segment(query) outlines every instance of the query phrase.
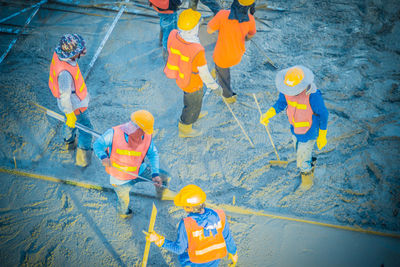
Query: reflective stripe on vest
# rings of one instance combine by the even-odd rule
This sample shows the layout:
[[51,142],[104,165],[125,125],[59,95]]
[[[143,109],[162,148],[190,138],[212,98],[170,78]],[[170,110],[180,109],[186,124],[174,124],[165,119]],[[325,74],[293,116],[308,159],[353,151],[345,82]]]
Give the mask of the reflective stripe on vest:
[[[197,73],[193,73],[192,70],[193,66],[192,65],[194,59],[198,53],[204,50],[203,46],[198,43],[190,43],[183,40],[179,35],[178,30],[171,30],[168,40],[168,50],[169,54],[167,63],[164,69],[164,72],[169,79],[175,79],[178,86],[182,89],[186,89],[189,85],[191,81],[193,75],[200,75]],[[190,93],[192,91],[186,91]]]
[[217,213],[220,220],[217,224],[212,227],[213,229],[217,230],[217,234],[214,236],[210,233],[211,235],[207,237],[204,236],[204,228],[198,225],[194,219],[190,217],[184,218],[184,223],[188,239],[188,253],[190,261],[194,263],[204,263],[213,261],[225,257],[227,253],[226,243],[222,233],[225,227],[225,223],[226,219],[225,214],[222,210],[215,210]]
[[[120,126],[113,127],[114,132],[112,144],[112,150],[110,154],[110,159],[112,167],[106,167],[106,172],[118,179],[123,180],[131,180],[136,179],[141,165],[146,155],[151,142],[151,135],[145,134],[143,136],[139,136],[134,142],[134,139],[129,137],[126,143],[125,134]],[[131,175],[120,170],[127,171],[135,175]],[[140,132],[135,132],[132,135],[136,134]],[[142,140],[139,142],[136,140]]]
[[287,114],[289,122],[293,127],[295,134],[304,134],[311,128],[312,122],[312,118],[313,112],[309,100],[309,95],[306,94],[306,90],[298,95],[294,96],[289,96],[285,95],[286,100],[288,105],[287,108]]
[[59,60],[58,55],[54,52],[50,67],[49,83],[49,87],[54,97],[59,98],[60,96],[59,88],[58,79],[59,74],[63,71],[68,71],[71,75],[74,83],[75,89],[75,93],[81,101],[87,96],[87,88],[82,75],[80,71],[79,65],[73,66],[68,63],[64,61]]

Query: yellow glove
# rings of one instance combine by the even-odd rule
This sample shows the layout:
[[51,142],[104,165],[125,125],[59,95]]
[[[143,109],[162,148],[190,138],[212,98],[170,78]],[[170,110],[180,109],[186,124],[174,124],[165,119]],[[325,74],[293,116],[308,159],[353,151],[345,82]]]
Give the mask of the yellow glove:
[[165,238],[164,236],[157,234],[154,230],[153,232],[146,234],[146,240],[151,242],[155,242],[156,245],[160,247],[164,244]]
[[317,146],[320,151],[327,143],[326,134],[327,136],[327,130],[323,130],[319,129],[319,134],[317,140]]
[[67,126],[71,128],[75,128],[75,123],[77,120],[76,116],[75,116],[74,112],[70,112],[72,113],[65,114],[67,119],[66,124]]
[[233,256],[230,252],[229,255],[229,259],[230,259],[232,260],[232,264],[228,265],[231,267],[235,266],[238,260],[238,256],[237,251]]
[[266,126],[268,126],[269,120],[271,118],[275,116],[276,114],[276,112],[274,108],[272,106],[269,110],[260,117],[260,123]]

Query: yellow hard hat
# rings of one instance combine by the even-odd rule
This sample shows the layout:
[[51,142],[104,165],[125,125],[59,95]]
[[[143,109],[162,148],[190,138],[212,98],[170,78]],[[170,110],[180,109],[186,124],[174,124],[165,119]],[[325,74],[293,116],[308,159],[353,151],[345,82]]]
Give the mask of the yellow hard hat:
[[148,134],[152,134],[154,130],[154,119],[153,115],[149,112],[145,110],[139,110],[137,111],[136,111],[131,114],[131,118],[132,122],[133,122],[141,128],[144,132]]
[[293,87],[297,85],[302,81],[304,77],[304,73],[302,69],[298,67],[294,67],[290,69],[289,69],[286,74],[284,78],[284,83],[288,86]]
[[243,6],[247,6],[251,5],[256,1],[254,0],[238,0],[239,4]]
[[201,13],[197,11],[195,11],[191,9],[185,9],[179,16],[178,23],[177,25],[179,29],[187,31],[193,29],[198,23],[201,17]]
[[174,204],[177,206],[187,206],[191,207],[196,206],[203,204],[206,200],[206,195],[202,189],[195,185],[191,184],[182,188],[176,196],[175,196],[174,200]]

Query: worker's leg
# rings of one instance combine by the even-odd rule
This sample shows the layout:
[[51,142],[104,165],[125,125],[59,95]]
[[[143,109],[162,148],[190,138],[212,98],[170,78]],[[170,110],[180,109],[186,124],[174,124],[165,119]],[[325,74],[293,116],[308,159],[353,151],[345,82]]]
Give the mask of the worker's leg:
[[129,181],[128,183],[123,184],[121,185],[117,185],[113,184],[114,190],[116,192],[118,201],[117,208],[118,212],[120,215],[124,215],[129,214],[129,208],[128,208],[130,200],[130,198],[129,193],[132,186]]
[[306,142],[298,142],[295,136],[293,134],[293,140],[295,145],[297,157],[297,167],[300,168],[301,172],[304,173],[310,172],[312,169],[312,153],[316,140],[310,140]]
[[[89,165],[91,161],[92,151],[91,147],[92,135],[84,131],[79,129],[78,146],[78,148],[76,154],[76,165],[81,167],[85,167]],[[89,118],[89,113],[86,109],[84,112],[79,114],[80,115],[76,115],[78,123],[91,129],[93,128]]]
[[182,123],[188,125],[188,124],[192,124],[197,121],[198,118],[201,110],[202,105],[203,93],[203,88],[200,89],[192,93],[188,93],[184,92],[184,96],[183,97],[184,104],[181,115],[180,120]]
[[217,1],[215,0],[201,0],[201,3],[209,8],[214,14],[215,16],[221,9],[221,8]]
[[219,66],[215,65],[216,72],[219,85],[222,87],[223,91],[223,96],[226,98],[232,97],[234,94],[231,88],[230,81],[230,69],[228,68],[220,68]]
[[[92,135],[82,130],[79,130],[78,147],[84,150],[89,150],[91,149]],[[77,121],[78,123],[87,127],[91,129],[93,129],[93,127],[90,121],[89,115],[89,111],[87,110],[83,112],[76,116],[77,117]]]
[[197,10],[197,8],[199,0],[189,0],[189,7],[187,8],[190,8],[194,10]]
[[160,18],[160,26],[162,33],[162,41],[163,47],[166,51],[167,50],[167,46],[168,38],[170,33],[173,29],[177,29],[177,12],[173,12],[175,13],[169,14],[158,13],[158,14]]

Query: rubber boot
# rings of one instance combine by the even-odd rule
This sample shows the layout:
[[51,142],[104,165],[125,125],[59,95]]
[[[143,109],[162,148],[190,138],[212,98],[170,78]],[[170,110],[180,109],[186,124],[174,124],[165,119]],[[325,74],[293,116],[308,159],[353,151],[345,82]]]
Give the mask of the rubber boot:
[[227,97],[223,97],[226,103],[227,102],[228,104],[232,104],[236,102],[237,100],[237,96],[235,93],[233,96],[226,98]]
[[313,183],[314,174],[313,171],[308,171],[310,172],[302,172],[301,175],[301,179],[302,181],[300,186],[299,189],[303,191],[307,191],[308,190],[312,187]]
[[64,138],[64,150],[69,151],[75,150],[77,146],[77,139],[76,136],[74,140],[70,142],[66,142]]
[[76,166],[85,167],[89,165],[91,161],[92,149],[86,150],[79,148],[78,147],[76,154],[76,162],[75,164]]
[[184,138],[188,138],[200,136],[202,133],[203,132],[193,129],[192,128],[192,124],[189,124],[187,125],[180,122],[179,123],[178,127],[179,131],[179,137]]
[[133,214],[133,212],[129,207],[127,212],[123,214],[119,214],[119,216],[123,219],[127,219],[132,218]]
[[208,111],[201,111],[198,117],[198,121],[199,120],[202,118],[203,118],[208,115]]

